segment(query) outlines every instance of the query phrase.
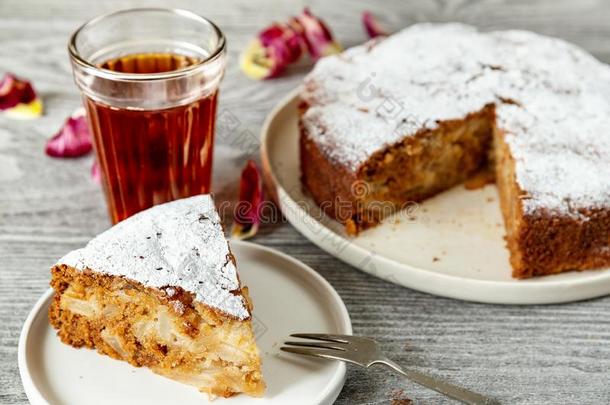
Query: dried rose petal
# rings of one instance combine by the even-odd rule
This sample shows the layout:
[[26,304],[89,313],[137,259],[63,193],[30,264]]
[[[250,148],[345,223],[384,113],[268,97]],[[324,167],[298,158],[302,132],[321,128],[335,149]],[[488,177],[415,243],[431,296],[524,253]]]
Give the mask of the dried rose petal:
[[33,101],[27,104],[20,103],[14,107],[4,111],[4,115],[10,118],[21,120],[25,120],[39,118],[43,113],[43,105],[41,100],[37,98]]
[[370,38],[374,38],[380,36],[389,36],[388,32],[380,25],[377,19],[373,14],[368,11],[364,11],[362,15],[362,22],[365,30]]
[[286,66],[298,60],[301,56],[303,52],[303,46],[301,38],[290,27],[280,24],[274,24],[259,34],[259,38],[253,41],[242,55],[240,62],[242,70],[250,77],[258,80],[271,78],[277,76],[284,70]]
[[246,239],[255,235],[258,231],[261,219],[261,212],[264,200],[263,182],[258,169],[254,161],[249,160],[243,170],[241,175],[239,195],[239,201],[234,211],[234,221],[231,233],[234,238],[241,239]]
[[298,61],[305,49],[304,49],[302,41],[298,33],[293,30],[290,26],[282,24],[274,24],[259,34],[259,39],[263,47],[269,49],[274,57],[282,63],[289,64]]
[[315,61],[321,57],[341,52],[342,48],[340,44],[334,40],[333,36],[330,30],[323,21],[312,14],[308,8],[305,8],[302,14],[296,18],[296,22],[298,22],[302,28],[302,34],[310,54]]
[[30,82],[18,79],[17,77],[7,72],[0,83],[0,110],[4,110],[9,109],[21,103],[27,104],[35,99],[36,95]]
[[249,77],[256,80],[268,79],[276,76],[283,70],[284,66],[280,65],[278,62],[267,56],[268,52],[262,45],[259,40],[256,40],[251,42],[242,54],[240,58],[240,69]]
[[95,159],[91,167],[91,176],[93,181],[99,184],[101,183],[101,173],[100,169],[99,164]]
[[42,115],[42,102],[37,96],[30,82],[18,78],[14,75],[7,73],[0,82],[0,111],[5,111],[9,117],[25,119],[38,117]]
[[299,60],[306,50],[314,60],[327,55],[341,51],[341,46],[334,40],[328,27],[318,18],[312,15],[306,8],[301,15],[291,18],[287,24],[274,23],[260,32],[256,40],[252,41],[245,51],[241,54],[240,63],[241,69],[250,77],[258,80],[276,77],[282,73],[287,66]]
[[78,157],[89,153],[92,149],[91,137],[88,128],[84,109],[80,108],[73,113],[66,121],[58,133],[49,140],[46,145],[45,151],[49,156],[56,157]]

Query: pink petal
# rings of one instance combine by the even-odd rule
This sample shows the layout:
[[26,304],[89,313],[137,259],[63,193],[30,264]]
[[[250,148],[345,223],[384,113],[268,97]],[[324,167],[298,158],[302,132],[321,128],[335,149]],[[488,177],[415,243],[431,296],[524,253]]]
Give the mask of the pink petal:
[[36,94],[30,82],[25,80],[21,80],[14,75],[7,73],[0,82],[0,110],[8,110],[20,104],[28,104],[36,99]]
[[292,23],[301,25],[304,40],[311,57],[315,60],[321,57],[341,52],[342,48],[340,44],[334,40],[332,33],[326,24],[319,18],[313,15],[308,8],[305,8],[301,15],[297,16]]
[[82,156],[88,153],[92,150],[91,138],[86,120],[85,111],[81,108],[76,111],[68,118],[59,132],[55,135],[47,142],[45,150],[46,154],[53,157],[77,157]]
[[267,79],[275,77],[281,74],[288,65],[298,60],[303,53],[305,47],[301,37],[288,25],[276,23],[265,29],[259,33],[257,40],[253,41],[242,55],[240,61],[240,65],[243,71],[250,77],[256,79]]
[[234,211],[234,221],[231,234],[232,232],[233,237],[240,239],[246,239],[255,235],[259,229],[264,199],[263,181],[254,160],[249,160],[243,170],[241,175],[239,195],[239,201]]
[[91,176],[93,181],[99,184],[101,183],[101,172],[98,161],[94,160],[92,165],[91,168]]
[[282,24],[274,24],[260,33],[259,34],[259,39],[263,47],[267,49],[270,54],[268,56],[276,59],[279,65],[287,65],[299,60],[304,50],[302,39],[290,26]]
[[362,15],[362,22],[365,30],[370,38],[374,38],[380,36],[387,36],[388,32],[381,26],[376,18],[373,14],[368,11],[364,11]]
[[291,64],[299,60],[306,51],[311,55],[314,60],[320,57],[340,52],[342,47],[334,40],[330,31],[323,21],[311,14],[306,8],[300,16],[291,18],[286,24],[274,23],[260,32],[256,40],[252,42],[242,54],[240,61],[240,68],[250,77],[256,79],[270,79],[278,76]]

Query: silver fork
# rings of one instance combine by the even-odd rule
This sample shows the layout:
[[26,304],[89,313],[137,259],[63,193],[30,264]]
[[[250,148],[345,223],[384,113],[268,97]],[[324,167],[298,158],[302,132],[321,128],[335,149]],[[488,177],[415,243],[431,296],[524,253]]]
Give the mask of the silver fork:
[[411,370],[405,370],[384,355],[376,341],[370,338],[345,335],[322,334],[312,333],[297,333],[289,336],[298,338],[314,340],[313,342],[301,341],[286,341],[281,350],[292,353],[342,361],[352,363],[367,368],[376,364],[382,364],[389,367],[403,375],[412,381],[464,403],[474,405],[492,405],[501,404],[496,400],[484,396],[425,374]]

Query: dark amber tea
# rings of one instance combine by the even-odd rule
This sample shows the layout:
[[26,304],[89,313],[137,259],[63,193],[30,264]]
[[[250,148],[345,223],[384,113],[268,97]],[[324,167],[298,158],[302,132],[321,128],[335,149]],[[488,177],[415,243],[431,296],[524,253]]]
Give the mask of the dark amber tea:
[[[162,110],[140,110],[111,107],[87,98],[86,105],[103,179],[111,220],[116,223],[139,211],[156,204],[203,193],[208,193],[210,189],[216,103],[216,92],[188,104]],[[183,55],[150,53],[125,56],[104,62],[100,67],[125,73],[158,73],[184,68],[197,61]]]
[[123,73],[136,73],[140,74],[147,73],[159,73],[177,70],[193,65],[199,62],[198,58],[172,53],[138,53],[108,60],[100,64],[101,68]]
[[82,92],[110,215],[112,222],[116,223],[146,208],[172,200],[210,192],[216,108],[219,85],[226,65],[226,42],[223,34],[211,21],[184,10],[154,9],[150,8],[121,11],[96,18],[80,27],[71,37],[69,48],[75,81]]

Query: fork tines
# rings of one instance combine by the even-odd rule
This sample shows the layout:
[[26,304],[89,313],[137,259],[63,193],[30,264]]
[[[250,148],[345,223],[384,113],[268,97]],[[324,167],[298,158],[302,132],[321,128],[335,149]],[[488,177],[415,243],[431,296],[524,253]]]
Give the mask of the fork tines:
[[447,396],[471,405],[485,405],[500,404],[496,400],[477,393],[415,370],[402,369],[399,365],[386,357],[380,349],[378,343],[371,338],[354,336],[313,333],[297,333],[289,336],[308,340],[302,341],[287,341],[280,349],[286,352],[343,361],[366,367],[376,364],[382,364],[386,366],[419,384],[442,393]]
[[286,341],[284,346],[279,349],[286,352],[298,354],[346,361],[351,361],[344,356],[348,346],[352,339],[352,336],[314,333],[297,333],[289,335],[292,337],[313,340],[311,341]]
[[285,346],[281,346],[280,350],[291,353],[342,360],[337,355],[346,350],[345,348],[348,343],[344,336],[338,335],[311,333],[298,333],[289,335],[292,337],[313,340],[313,342],[301,341],[286,341]]
[[305,339],[318,340],[331,342],[342,343],[349,343],[351,336],[343,335],[326,334],[318,333],[296,333],[289,336],[299,338]]

